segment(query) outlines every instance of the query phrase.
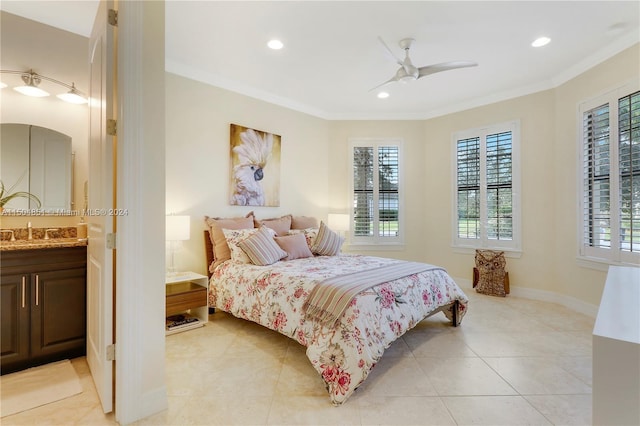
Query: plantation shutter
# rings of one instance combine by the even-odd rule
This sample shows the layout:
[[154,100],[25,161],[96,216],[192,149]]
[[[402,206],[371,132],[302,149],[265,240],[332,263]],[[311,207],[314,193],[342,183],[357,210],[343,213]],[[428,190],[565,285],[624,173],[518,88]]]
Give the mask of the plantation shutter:
[[640,252],[640,92],[636,92],[630,95],[619,99],[618,104],[619,127],[618,154],[619,158],[620,200],[620,250],[630,252]]
[[396,237],[398,229],[398,211],[399,207],[398,178],[399,159],[398,156],[398,147],[392,146],[384,146],[378,148],[378,194],[379,200],[378,204],[379,208],[378,216],[379,222],[379,237]]
[[400,145],[391,144],[389,140],[373,140],[365,139],[351,141],[353,174],[352,178],[353,202],[352,243],[361,244],[397,244],[402,241],[400,233]]
[[354,147],[353,152],[353,160],[354,174],[353,178],[354,194],[354,236],[373,236],[373,224],[374,214],[373,210],[374,202],[374,161],[373,163],[374,156],[373,147]]
[[480,238],[480,138],[476,137],[457,141],[457,184],[458,238],[475,239]]
[[512,181],[512,134],[511,131],[488,135],[486,141],[486,164],[487,238],[497,240],[513,240]]
[[583,120],[584,149],[583,156],[583,174],[584,178],[583,207],[584,240],[590,247],[603,248],[610,248],[611,217],[610,206],[610,145],[609,122],[609,104],[604,104],[583,113]]

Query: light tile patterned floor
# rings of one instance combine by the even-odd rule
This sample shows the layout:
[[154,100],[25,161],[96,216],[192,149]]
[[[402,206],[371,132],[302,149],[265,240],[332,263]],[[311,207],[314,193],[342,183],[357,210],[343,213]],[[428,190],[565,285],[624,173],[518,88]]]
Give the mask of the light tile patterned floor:
[[[206,327],[170,336],[166,339],[168,410],[137,422],[137,425],[230,425],[241,424],[264,425],[374,425],[591,425],[591,337],[594,319],[555,304],[512,297],[500,298],[480,295],[467,288],[470,301],[469,310],[460,328],[451,328],[442,314],[424,321],[392,345],[364,383],[344,405],[337,407],[331,405],[321,380],[306,358],[304,348],[285,337],[256,325],[219,312],[213,315]],[[2,419],[2,425],[61,424],[95,425],[114,424],[112,416],[102,415],[84,357],[72,361],[82,378],[84,392],[72,398]]]

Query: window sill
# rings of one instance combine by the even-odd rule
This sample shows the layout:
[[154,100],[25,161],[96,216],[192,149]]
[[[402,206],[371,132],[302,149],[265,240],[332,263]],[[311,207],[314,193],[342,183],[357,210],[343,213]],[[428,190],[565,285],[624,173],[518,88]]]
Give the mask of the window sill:
[[581,267],[592,269],[600,271],[607,272],[610,266],[625,266],[638,267],[638,264],[632,263],[621,262],[617,262],[607,259],[593,257],[581,256],[577,256],[576,261],[577,265]]
[[522,250],[516,249],[511,249],[500,247],[470,247],[452,246],[454,253],[463,254],[467,254],[474,255],[476,250],[487,250],[502,251],[505,253],[505,257],[510,258],[520,258],[522,255]]

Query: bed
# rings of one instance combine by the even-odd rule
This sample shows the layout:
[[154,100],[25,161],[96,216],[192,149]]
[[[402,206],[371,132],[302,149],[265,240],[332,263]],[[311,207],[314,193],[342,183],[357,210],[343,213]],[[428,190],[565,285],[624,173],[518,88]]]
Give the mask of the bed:
[[[455,326],[459,325],[466,312],[468,299],[446,271],[436,266],[370,256],[339,253],[332,256],[320,255],[280,261],[264,266],[227,260],[210,267],[209,306],[246,320],[252,321],[290,337],[307,348],[306,355],[325,383],[331,402],[335,405],[343,404],[365,379],[391,343],[429,316],[442,312]],[[208,268],[214,260],[212,240],[207,229],[205,239]],[[337,298],[333,292],[346,282],[351,282],[350,295],[346,290]],[[341,300],[342,306],[328,308],[327,300]],[[325,286],[325,293],[317,296],[321,287]],[[373,284],[366,284],[373,277]],[[333,284],[333,290],[326,289]]]

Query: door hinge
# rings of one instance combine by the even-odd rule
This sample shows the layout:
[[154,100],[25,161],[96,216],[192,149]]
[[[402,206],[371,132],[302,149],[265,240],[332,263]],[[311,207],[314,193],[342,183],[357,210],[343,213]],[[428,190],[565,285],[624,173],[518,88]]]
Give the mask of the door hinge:
[[108,135],[115,136],[117,135],[117,121],[114,119],[107,119],[106,127],[106,131]]
[[115,249],[116,247],[116,243],[117,239],[116,237],[116,233],[110,233],[106,234],[106,248],[109,249]]
[[114,361],[116,357],[115,346],[115,344],[111,344],[106,347],[106,361]]
[[118,11],[114,9],[109,9],[108,14],[108,23],[113,26],[117,26],[118,24]]

